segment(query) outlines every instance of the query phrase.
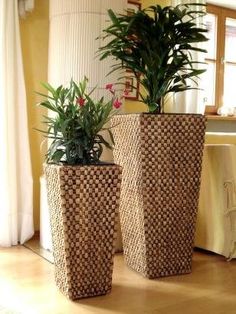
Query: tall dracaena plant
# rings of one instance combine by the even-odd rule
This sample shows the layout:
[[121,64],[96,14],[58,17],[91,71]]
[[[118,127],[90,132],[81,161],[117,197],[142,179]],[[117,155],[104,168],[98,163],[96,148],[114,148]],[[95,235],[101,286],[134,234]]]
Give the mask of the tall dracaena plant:
[[163,8],[159,5],[151,6],[132,15],[117,15],[111,10],[108,11],[111,22],[110,26],[103,30],[105,35],[101,37],[108,43],[100,48],[100,60],[104,59],[109,56],[113,56],[113,58],[122,62],[114,65],[111,72],[124,68],[131,70],[140,82],[146,91],[146,96],[141,95],[143,102],[147,104],[150,112],[157,113],[164,113],[164,97],[171,92],[179,92],[192,89],[191,81],[196,82],[196,78],[206,70],[198,68],[198,62],[192,58],[191,52],[195,51],[200,52],[206,52],[206,50],[196,47],[196,43],[204,42],[208,40],[204,34],[208,31],[202,27],[198,27],[196,23],[196,19],[206,14],[200,10],[191,10],[191,4],[185,4],[174,7],[168,6]]

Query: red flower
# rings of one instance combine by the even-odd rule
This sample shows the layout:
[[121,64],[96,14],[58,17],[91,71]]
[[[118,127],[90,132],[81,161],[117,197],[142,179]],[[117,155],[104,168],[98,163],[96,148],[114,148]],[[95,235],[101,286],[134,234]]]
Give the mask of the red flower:
[[118,98],[114,100],[113,105],[114,108],[119,109],[121,107],[122,103]]
[[84,106],[85,101],[86,100],[81,97],[78,97],[76,101],[76,103],[80,105],[81,107]]
[[106,89],[111,91],[112,89],[113,91],[113,84],[110,83],[105,85],[107,86],[105,87]]
[[129,94],[129,90],[127,89],[125,89],[123,94],[125,95],[123,96],[128,96]]
[[110,84],[106,84],[105,88],[110,91],[114,96],[115,92],[113,88],[113,84],[109,83]]

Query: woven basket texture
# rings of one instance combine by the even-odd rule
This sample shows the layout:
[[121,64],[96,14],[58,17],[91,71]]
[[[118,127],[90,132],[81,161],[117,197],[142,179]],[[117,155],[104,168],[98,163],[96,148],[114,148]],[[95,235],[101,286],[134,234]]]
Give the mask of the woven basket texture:
[[114,150],[114,156],[115,162],[121,165],[123,169],[120,206],[120,216],[125,258],[128,265],[146,277],[153,278],[187,273],[191,272],[191,267],[194,237],[199,194],[202,159],[206,121],[204,116],[192,114],[166,114],[162,115],[146,114],[116,115],[112,120],[112,125],[116,126],[113,130],[116,146]]
[[55,269],[55,278],[58,288],[68,297],[73,300],[86,297],[106,294],[111,290],[114,250],[118,212],[121,180],[121,167],[116,165],[82,166],[67,166],[45,165],[44,169],[47,181],[48,199],[50,214],[50,219],[52,234]]

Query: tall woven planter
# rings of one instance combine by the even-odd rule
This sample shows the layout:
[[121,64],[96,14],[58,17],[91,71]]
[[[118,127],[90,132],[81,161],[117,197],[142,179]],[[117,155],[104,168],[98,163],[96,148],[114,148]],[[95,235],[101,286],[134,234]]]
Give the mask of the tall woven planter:
[[116,232],[116,222],[118,211],[121,177],[121,168],[116,165],[82,166],[67,166],[45,165],[45,172],[47,181],[48,199],[52,234],[56,284],[63,293],[68,297],[73,300],[86,297],[106,294],[111,290],[114,252],[114,244]]
[[116,145],[114,152],[115,162],[123,167],[120,210],[120,216],[125,258],[128,265],[145,276],[149,278],[189,273],[191,269],[194,236],[199,194],[202,158],[206,120],[204,116],[191,114],[166,114],[162,115],[148,114],[129,114],[127,115],[118,115],[113,118],[112,123],[115,127],[113,132]]

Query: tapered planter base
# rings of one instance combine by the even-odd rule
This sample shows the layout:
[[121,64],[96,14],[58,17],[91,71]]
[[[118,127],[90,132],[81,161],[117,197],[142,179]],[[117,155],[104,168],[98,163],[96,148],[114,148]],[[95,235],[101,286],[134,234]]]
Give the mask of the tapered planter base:
[[130,114],[128,115],[118,115],[113,118],[112,124],[116,126],[113,133],[116,144],[114,152],[115,162],[123,166],[123,173],[121,193],[120,216],[125,258],[128,265],[145,276],[149,278],[189,273],[191,269],[194,235],[199,193],[202,157],[205,129],[205,117],[201,115],[183,114],[166,114],[162,115],[148,114]]
[[118,210],[121,178],[121,168],[116,165],[82,166],[67,166],[45,165],[45,172],[47,181],[48,199],[50,214],[50,218],[52,233],[54,259],[55,263],[55,277],[58,288],[68,297],[73,300],[81,298],[106,294],[111,290],[115,238],[116,232],[116,222]]

